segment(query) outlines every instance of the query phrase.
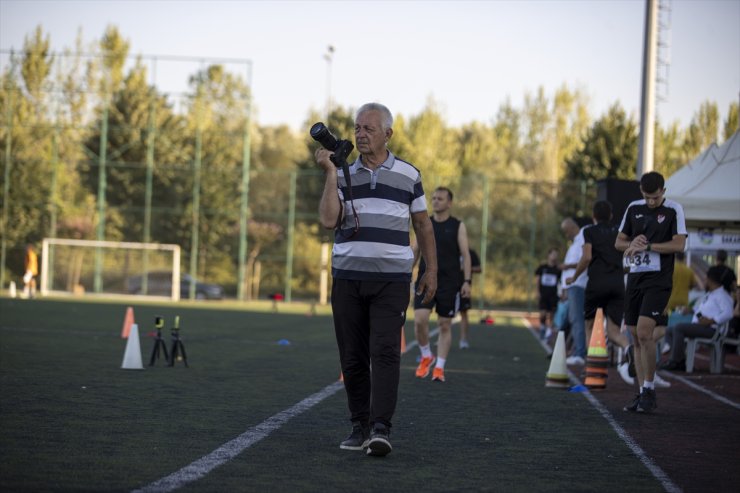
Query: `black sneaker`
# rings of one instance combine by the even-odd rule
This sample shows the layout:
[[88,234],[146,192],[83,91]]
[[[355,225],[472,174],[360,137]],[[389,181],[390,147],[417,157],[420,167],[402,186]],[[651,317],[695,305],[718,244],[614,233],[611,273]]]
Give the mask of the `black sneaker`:
[[340,449],[351,450],[362,450],[368,447],[370,433],[369,426],[358,422],[353,422],[353,426],[351,434],[340,444]]
[[380,423],[376,423],[373,428],[372,432],[371,432],[367,450],[367,455],[374,456],[384,456],[391,452],[392,448],[391,444],[389,440],[390,430],[384,425]]
[[624,411],[635,412],[636,412],[638,407],[641,395],[640,393],[637,393],[633,399],[623,408]]
[[644,388],[641,394],[638,404],[637,408],[637,412],[644,413],[650,413],[657,408],[656,394],[654,389],[650,389]]
[[633,378],[636,376],[634,350],[633,345],[629,345],[626,352],[628,363],[629,361],[628,372],[629,376]]

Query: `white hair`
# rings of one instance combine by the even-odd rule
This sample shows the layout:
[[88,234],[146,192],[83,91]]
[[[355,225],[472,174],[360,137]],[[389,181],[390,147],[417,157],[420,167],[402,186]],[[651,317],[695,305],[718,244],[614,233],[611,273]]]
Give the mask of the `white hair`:
[[393,117],[389,109],[385,106],[379,103],[366,103],[360,107],[357,111],[356,115],[356,119],[362,114],[369,111],[376,111],[380,112],[382,116],[381,121],[384,130],[392,128],[393,122]]

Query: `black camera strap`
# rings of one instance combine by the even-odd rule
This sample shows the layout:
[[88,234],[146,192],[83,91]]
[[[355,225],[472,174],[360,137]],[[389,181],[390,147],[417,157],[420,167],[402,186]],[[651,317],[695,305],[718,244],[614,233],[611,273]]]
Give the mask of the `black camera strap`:
[[345,236],[340,224],[343,222],[342,218],[338,218],[337,225],[340,236],[349,239],[353,237],[358,233],[360,225],[356,210],[354,206],[352,188],[350,171],[349,170],[349,166],[345,160],[342,164],[342,169],[347,187],[350,204],[355,224],[352,232],[349,236]]

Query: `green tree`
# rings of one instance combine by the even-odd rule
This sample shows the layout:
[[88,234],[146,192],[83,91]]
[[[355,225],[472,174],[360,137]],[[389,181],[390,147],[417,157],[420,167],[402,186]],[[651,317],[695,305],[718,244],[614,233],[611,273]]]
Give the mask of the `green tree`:
[[[106,234],[109,238],[129,241],[144,241],[144,212],[146,187],[147,161],[152,158],[153,171],[152,175],[153,207],[157,209],[173,204],[181,204],[191,192],[184,187],[181,170],[164,164],[183,162],[187,157],[187,147],[183,141],[183,118],[173,114],[166,97],[157,93],[155,88],[147,84],[147,69],[139,60],[124,78],[121,88],[112,94],[108,110],[107,135],[105,134],[107,162],[106,197],[107,209],[107,229]],[[91,153],[86,182],[91,193],[97,193],[98,181],[98,163],[95,159],[101,152],[100,146],[102,125],[97,124],[87,139],[86,147]],[[152,228],[152,238],[159,241],[180,243],[183,239],[180,227],[174,227],[171,218],[165,218],[160,214],[155,216]],[[156,148],[150,159],[147,155]]]
[[592,181],[609,178],[634,179],[637,159],[637,142],[638,136],[636,123],[629,117],[617,102],[588,131],[583,141],[583,147],[575,152],[566,162],[566,178],[570,180],[579,180]]
[[[247,113],[250,90],[241,76],[227,72],[222,65],[212,65],[191,76],[187,121],[187,147],[192,151],[191,158],[193,165],[200,160],[200,206],[198,266],[198,274],[201,278],[209,271],[214,280],[233,276],[238,240],[234,233],[239,218],[241,177],[244,158],[244,136],[248,122]],[[192,217],[194,205],[191,197],[187,206],[186,218]],[[218,269],[207,269],[209,261],[213,266],[222,266]],[[194,166],[193,173],[197,172]]]
[[[429,101],[424,109],[420,114],[410,118],[403,128],[402,137],[405,133],[408,137],[409,148],[404,149],[403,159],[410,161],[428,177],[434,176],[440,180],[439,185],[454,179],[458,173],[457,165],[459,161],[459,148],[457,132],[447,126],[441,114],[433,101]],[[398,140],[405,144],[405,139]],[[429,182],[427,186],[434,185]]]
[[723,140],[727,140],[732,137],[732,135],[740,129],[740,125],[738,117],[738,109],[739,105],[737,101],[730,104],[728,110],[728,114],[723,126]]
[[48,230],[47,198],[50,192],[50,160],[52,149],[52,135],[48,112],[49,104],[48,93],[49,76],[53,60],[49,50],[49,41],[38,27],[34,35],[26,38],[21,56],[12,55],[10,65],[3,74],[0,92],[0,116],[3,122],[0,144],[3,167],[8,177],[8,196],[3,198],[3,205],[6,209],[8,220],[1,233],[13,250],[8,258],[9,264],[19,271],[22,265],[21,259],[23,245],[27,242],[38,242]]
[[106,29],[99,43],[99,47],[101,51],[102,57],[98,59],[101,65],[99,84],[100,90],[103,94],[108,95],[120,87],[124,77],[123,69],[129,52],[130,44],[121,34],[116,26],[109,25]]
[[655,135],[654,156],[654,168],[665,177],[669,177],[676,171],[690,160],[694,156],[687,156],[685,150],[682,145],[682,133],[677,123],[675,123],[665,128],[661,127],[656,121]]
[[683,146],[685,154],[692,157],[697,155],[712,144],[716,142],[719,134],[719,113],[717,104],[706,100],[700,107],[693,117],[686,133]]

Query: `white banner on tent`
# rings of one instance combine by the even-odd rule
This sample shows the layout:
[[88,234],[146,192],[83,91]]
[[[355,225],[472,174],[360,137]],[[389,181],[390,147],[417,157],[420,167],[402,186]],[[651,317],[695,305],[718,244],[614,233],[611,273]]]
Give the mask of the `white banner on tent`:
[[723,249],[729,252],[740,252],[740,232],[715,231],[712,229],[700,229],[697,231],[690,231],[687,244],[687,250],[712,250]]

